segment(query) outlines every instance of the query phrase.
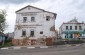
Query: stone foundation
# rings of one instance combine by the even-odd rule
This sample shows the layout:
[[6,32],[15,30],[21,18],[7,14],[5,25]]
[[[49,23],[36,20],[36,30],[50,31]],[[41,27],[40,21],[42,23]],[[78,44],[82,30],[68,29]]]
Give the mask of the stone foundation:
[[35,39],[30,39],[32,40],[28,39],[27,40],[25,39],[14,39],[13,38],[12,43],[14,46],[20,46],[18,45],[22,46],[31,45],[36,45],[37,44]]
[[12,44],[15,46],[19,46],[20,44],[20,46],[33,45],[45,45],[49,46],[53,45],[53,40],[52,39],[54,38],[50,38],[42,39],[44,38],[37,39],[33,39],[26,38],[22,39],[14,39],[12,40]]
[[12,42],[12,44],[18,46],[20,44],[18,42],[20,41],[17,39],[13,39]]

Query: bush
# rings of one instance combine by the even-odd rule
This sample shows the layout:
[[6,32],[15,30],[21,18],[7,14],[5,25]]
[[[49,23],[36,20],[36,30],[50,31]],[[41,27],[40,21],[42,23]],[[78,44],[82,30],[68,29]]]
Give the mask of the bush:
[[67,44],[80,44],[85,42],[82,40],[69,40]]
[[13,46],[12,43],[13,42],[7,42],[9,43],[5,43],[4,46],[8,47]]
[[56,41],[58,42],[53,42],[53,45],[64,45],[65,44],[64,41]]
[[53,45],[60,45],[71,44],[80,44],[85,42],[82,40],[76,39],[78,40],[72,39],[68,40],[67,38],[66,40],[62,40],[55,42],[53,42]]
[[0,45],[0,48],[4,47],[8,47],[13,46],[11,42],[7,42],[9,43],[4,43],[4,45]]
[[0,44],[0,48],[4,47],[8,47],[13,46],[11,40],[5,40],[4,44],[3,46],[1,42]]
[[12,42],[12,39],[7,39],[6,41],[5,39],[5,43]]

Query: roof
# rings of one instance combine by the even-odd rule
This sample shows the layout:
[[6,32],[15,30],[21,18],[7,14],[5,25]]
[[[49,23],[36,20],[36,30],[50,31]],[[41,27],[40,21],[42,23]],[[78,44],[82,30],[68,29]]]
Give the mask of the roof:
[[73,19],[67,22],[68,23],[79,23],[76,18]]
[[63,24],[60,24],[62,25],[58,28],[61,28],[64,23],[65,24],[84,24],[85,26],[85,23],[83,22],[78,22],[77,19],[76,20],[75,18],[65,23],[63,21]]
[[46,11],[43,9],[42,9],[29,5],[26,6],[16,11],[17,12],[18,12],[28,7],[31,7],[36,9],[41,10],[44,12],[46,12],[54,14],[56,17],[57,14],[52,12]]

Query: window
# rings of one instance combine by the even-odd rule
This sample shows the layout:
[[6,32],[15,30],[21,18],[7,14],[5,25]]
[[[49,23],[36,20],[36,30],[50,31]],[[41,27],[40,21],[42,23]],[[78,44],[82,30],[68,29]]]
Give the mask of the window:
[[35,17],[31,17],[31,21],[35,21]]
[[73,34],[70,34],[70,38],[73,38]]
[[49,21],[50,20],[50,16],[46,16],[46,21]]
[[65,38],[68,38],[68,34],[67,35],[66,33]]
[[79,30],[82,30],[82,28],[83,27],[79,26]]
[[77,30],[77,26],[75,26],[75,30]]
[[27,21],[27,17],[23,17],[23,22],[26,22]]
[[30,32],[30,36],[33,37],[34,35],[34,30],[31,30]]
[[68,30],[68,26],[66,26],[66,30]]
[[72,26],[70,26],[70,30],[72,30]]
[[22,32],[22,36],[26,36],[26,31],[24,29]]
[[43,31],[41,31],[40,34],[43,34]]

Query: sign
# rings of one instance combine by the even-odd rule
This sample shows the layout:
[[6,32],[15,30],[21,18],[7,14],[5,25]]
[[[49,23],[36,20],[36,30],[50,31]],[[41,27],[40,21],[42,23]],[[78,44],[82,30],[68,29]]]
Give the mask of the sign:
[[80,34],[74,34],[74,38],[75,37],[79,38],[80,36]]

